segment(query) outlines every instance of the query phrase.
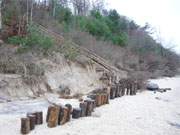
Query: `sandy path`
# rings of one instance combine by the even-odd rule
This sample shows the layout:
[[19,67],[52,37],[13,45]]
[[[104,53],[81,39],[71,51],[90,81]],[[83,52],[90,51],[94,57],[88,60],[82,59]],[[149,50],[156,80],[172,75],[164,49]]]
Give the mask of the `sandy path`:
[[[96,109],[92,117],[83,118],[76,120],[72,120],[64,126],[59,126],[55,128],[51,129],[47,128],[46,124],[39,126],[37,126],[35,130],[30,133],[32,135],[47,135],[45,134],[52,135],[133,135],[180,135],[180,77],[170,78],[155,80],[152,81],[158,83],[162,87],[170,87],[174,90],[163,93],[159,93],[153,94],[155,93],[147,91],[134,96],[127,96],[110,101],[110,104]],[[9,114],[0,114],[0,135],[13,135],[20,134],[19,131],[20,124],[19,117],[23,115],[19,113],[13,115]],[[1,103],[0,107],[2,107]]]

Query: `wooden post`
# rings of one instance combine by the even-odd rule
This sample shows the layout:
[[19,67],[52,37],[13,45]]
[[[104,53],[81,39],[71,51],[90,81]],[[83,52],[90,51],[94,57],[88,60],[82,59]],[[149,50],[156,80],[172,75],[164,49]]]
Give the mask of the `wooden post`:
[[135,83],[131,82],[130,87],[130,94],[131,96],[134,95],[134,91],[133,86],[134,88],[134,84]]
[[37,116],[36,119],[37,117],[37,123],[38,125],[43,124],[43,112],[36,112]]
[[87,102],[81,102],[80,105],[79,105],[82,111],[81,112],[81,117],[85,117],[86,116],[87,108]]
[[119,97],[123,96],[122,95],[122,86],[119,82]]
[[126,86],[127,84],[127,88],[126,95],[129,95],[130,93],[130,84],[127,80],[126,84],[127,82]]
[[125,84],[123,82],[122,87],[122,96],[124,96],[126,91],[125,88]]
[[92,110],[93,112],[96,107],[96,103],[95,100],[91,99],[93,100],[91,100],[92,104],[93,107]]
[[104,104],[108,104],[109,102],[109,98],[108,94],[104,94]]
[[61,107],[60,112],[60,116],[59,114],[60,117],[58,123],[59,125],[63,125],[64,124],[69,120],[70,120],[69,116],[70,118],[69,113],[70,115],[69,110],[67,107]]
[[115,88],[116,86],[115,96],[116,98],[119,97],[120,94],[118,93],[120,92],[119,85],[117,82],[116,84]]
[[101,94],[97,94],[97,98],[96,96],[97,100],[96,98],[97,102],[97,106],[101,106],[102,104],[102,95]]
[[50,111],[49,114],[48,123],[48,127],[52,128],[57,126],[58,122],[59,112],[59,107],[55,106],[53,107],[48,111]]
[[102,94],[103,99],[102,104],[103,105],[105,105],[107,101],[107,94]]
[[43,124],[43,112],[35,112],[31,114],[34,115],[35,115],[36,119],[36,124],[38,125]]
[[49,117],[51,110],[54,106],[49,106],[47,111],[46,122],[48,122],[49,118]]
[[70,104],[66,104],[65,107],[67,107],[70,111],[71,113],[72,111],[72,105]]
[[74,108],[72,114],[72,118],[77,119],[81,117],[81,109],[79,108]]
[[139,83],[135,82],[134,91],[134,95],[136,95],[138,88],[138,84]]
[[64,105],[68,108],[67,121],[67,122],[70,121],[71,117],[72,110],[72,106],[73,105],[69,104]]
[[88,103],[87,104],[86,116],[91,116],[93,109],[93,102],[90,100],[85,100],[84,102]]
[[27,114],[28,119],[29,117],[30,123],[30,130],[33,130],[35,128],[36,122],[36,116],[31,114]]
[[114,99],[115,97],[115,91],[116,87],[114,85],[111,87],[110,94],[110,99]]
[[21,133],[24,134],[28,134],[30,131],[30,119],[26,117],[27,118],[21,118]]

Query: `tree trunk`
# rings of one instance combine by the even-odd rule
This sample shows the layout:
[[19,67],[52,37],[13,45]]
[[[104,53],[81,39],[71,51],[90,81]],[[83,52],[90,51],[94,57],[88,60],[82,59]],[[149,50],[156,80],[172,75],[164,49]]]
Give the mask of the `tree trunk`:
[[2,19],[1,10],[2,4],[2,0],[0,0],[0,32],[2,29]]
[[34,2],[35,1],[31,0],[31,7],[30,20],[31,25],[32,23],[33,11],[33,6]]
[[28,25],[29,15],[29,7],[28,0],[27,1],[27,9],[26,13],[27,11],[26,16],[27,18],[26,19]]

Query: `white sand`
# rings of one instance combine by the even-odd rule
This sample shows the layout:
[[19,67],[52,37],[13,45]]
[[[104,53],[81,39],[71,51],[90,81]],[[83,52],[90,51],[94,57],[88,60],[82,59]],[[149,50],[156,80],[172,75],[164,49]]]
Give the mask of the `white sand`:
[[[29,134],[33,135],[180,135],[180,77],[173,78],[169,78],[154,80],[152,80],[160,85],[160,87],[169,87],[173,90],[165,93],[155,93],[147,91],[134,96],[126,96],[113,100],[111,100],[109,105],[106,105],[96,109],[92,117],[81,118],[77,120],[73,120],[65,125],[50,129],[46,124],[41,125],[36,127],[36,129]],[[33,108],[46,111],[48,104],[43,100],[37,100],[35,101],[19,102],[4,104],[0,104],[0,135],[16,135],[20,134],[20,117],[22,117],[26,111],[33,111]],[[77,101],[65,101],[73,103],[73,107],[77,105]],[[65,102],[64,100],[59,102]]]

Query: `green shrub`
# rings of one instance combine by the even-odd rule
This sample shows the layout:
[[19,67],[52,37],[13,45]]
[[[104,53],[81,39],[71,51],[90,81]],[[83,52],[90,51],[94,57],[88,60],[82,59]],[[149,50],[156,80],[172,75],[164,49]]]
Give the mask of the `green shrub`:
[[125,34],[120,34],[112,36],[112,42],[117,45],[124,46],[127,44],[127,35]]
[[57,5],[56,10],[55,18],[61,23],[66,22],[64,23],[70,24],[72,22],[73,16],[71,10],[68,8],[66,8],[60,5]]
[[89,20],[86,27],[87,31],[91,34],[98,37],[108,37],[106,36],[110,35],[111,32],[110,32],[109,28],[106,23],[98,19],[89,19]]
[[97,19],[102,19],[102,17],[103,17],[99,11],[93,10],[91,12],[91,16]]
[[79,54],[79,49],[74,46],[72,41],[66,41],[62,47],[60,51],[61,51],[62,54],[64,54],[65,58],[72,60],[76,60],[75,59]]
[[38,28],[32,25],[28,27],[28,34],[25,36],[17,36],[9,37],[8,39],[8,43],[19,45],[24,48],[29,48],[35,46],[37,46],[44,49],[48,49],[52,47],[53,43],[53,40],[49,37],[42,34],[38,32]]
[[9,37],[8,39],[8,43],[13,44],[20,45],[21,46],[25,46],[28,42],[28,38],[26,37],[16,36],[12,36],[14,37]]
[[80,16],[74,18],[78,27],[83,31],[87,31],[88,18]]

